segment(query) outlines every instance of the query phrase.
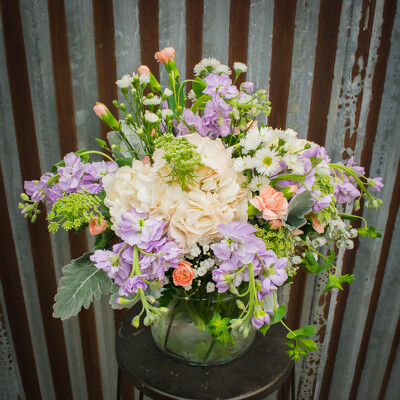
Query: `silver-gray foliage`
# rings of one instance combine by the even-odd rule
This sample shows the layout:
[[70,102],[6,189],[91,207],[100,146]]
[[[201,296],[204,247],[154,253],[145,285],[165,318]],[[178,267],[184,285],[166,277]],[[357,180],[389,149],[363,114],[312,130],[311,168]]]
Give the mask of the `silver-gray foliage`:
[[87,310],[93,300],[93,296],[98,300],[102,294],[107,294],[110,292],[112,281],[103,270],[96,268],[90,259],[91,253],[86,253],[63,268],[63,276],[60,280],[60,284],[55,299],[55,303],[53,307],[53,317],[58,317],[64,320],[76,315],[80,312],[83,305]]

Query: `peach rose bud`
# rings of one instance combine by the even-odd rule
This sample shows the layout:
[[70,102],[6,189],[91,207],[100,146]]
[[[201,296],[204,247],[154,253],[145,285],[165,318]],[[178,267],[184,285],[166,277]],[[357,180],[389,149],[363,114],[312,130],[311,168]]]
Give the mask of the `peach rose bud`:
[[92,236],[98,235],[99,234],[106,230],[108,226],[107,221],[101,218],[100,225],[98,219],[94,219],[89,222],[89,231]]
[[311,220],[312,226],[316,232],[320,234],[324,233],[324,229],[326,225],[326,222],[320,224],[316,215],[314,215],[312,221]]
[[102,115],[107,115],[106,111],[109,109],[102,103],[97,103],[93,108],[93,109],[98,117],[101,118]]
[[175,51],[173,47],[167,47],[160,51],[155,53],[155,59],[160,62],[165,63],[166,63],[171,60],[171,61],[174,60],[175,55]]
[[173,281],[175,285],[180,286],[188,286],[192,283],[193,277],[193,270],[191,267],[192,264],[186,261],[179,261],[178,263],[178,267],[174,270],[173,275]]
[[146,156],[141,160],[144,165],[148,165],[152,164],[150,162],[150,157],[148,156]]
[[294,230],[291,232],[291,235],[295,236],[303,234],[304,232],[298,228]]
[[298,185],[290,185],[289,188],[290,188],[288,193],[289,193],[293,196],[296,192],[298,188]]
[[145,74],[149,76],[150,76],[150,71],[149,67],[145,66],[147,65],[142,65],[138,68],[138,72],[140,76],[141,75]]

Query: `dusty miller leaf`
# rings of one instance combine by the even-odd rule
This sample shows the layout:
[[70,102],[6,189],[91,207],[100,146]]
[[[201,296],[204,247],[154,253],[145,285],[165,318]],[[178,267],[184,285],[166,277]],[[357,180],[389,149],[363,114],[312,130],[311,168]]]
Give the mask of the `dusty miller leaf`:
[[313,203],[314,203],[312,195],[309,190],[306,190],[294,197],[290,202],[288,208],[288,214],[287,221],[294,229],[298,228],[303,225],[307,222],[304,216],[310,212],[311,212]]
[[105,294],[109,293],[112,283],[111,279],[107,276],[106,272],[95,267],[93,262],[89,258],[92,253],[85,253],[84,255],[63,267],[63,276],[60,280],[60,284],[55,299],[55,303],[53,307],[53,317],[58,317],[64,320],[76,315],[79,313],[82,307],[89,308],[94,296],[98,300],[101,294]]

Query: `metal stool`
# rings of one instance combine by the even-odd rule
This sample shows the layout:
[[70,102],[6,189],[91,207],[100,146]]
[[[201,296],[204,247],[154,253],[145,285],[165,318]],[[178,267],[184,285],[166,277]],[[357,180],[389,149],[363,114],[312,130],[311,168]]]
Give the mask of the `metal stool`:
[[116,355],[119,367],[117,400],[120,398],[119,385],[121,370],[130,382],[140,391],[139,400],[143,400],[143,393],[155,400],[200,399],[204,400],[243,399],[261,400],[282,387],[283,398],[285,399],[285,382],[292,371],[291,398],[295,400],[294,389],[294,364],[285,353],[286,329],[280,324],[273,325],[267,333],[265,337],[261,334],[257,333],[253,344],[247,353],[236,360],[224,365],[207,367],[193,366],[167,356],[160,351],[153,342],[150,327],[134,328],[131,324],[132,317],[139,312],[137,305],[128,312],[120,324],[116,337]]

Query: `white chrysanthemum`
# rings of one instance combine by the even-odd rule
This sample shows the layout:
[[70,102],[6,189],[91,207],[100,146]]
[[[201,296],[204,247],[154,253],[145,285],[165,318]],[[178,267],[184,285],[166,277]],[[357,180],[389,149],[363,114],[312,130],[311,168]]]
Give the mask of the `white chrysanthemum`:
[[251,190],[253,192],[259,191],[261,188],[270,184],[270,179],[265,176],[255,176],[247,186],[247,188]]
[[195,75],[198,76],[202,74],[200,73],[207,71],[207,70],[211,70],[217,66],[220,65],[220,61],[214,58],[203,58],[199,63],[195,65],[194,70]]
[[166,119],[168,114],[170,116],[174,115],[173,114],[173,111],[169,109],[164,109],[161,111],[161,115],[163,119]]
[[148,84],[150,81],[150,76],[146,74],[141,74],[139,78],[139,82],[142,84]]
[[208,282],[206,286],[206,289],[207,293],[210,293],[215,291],[216,287],[214,283],[210,282]]
[[279,129],[275,129],[274,131],[274,135],[279,139],[290,145],[295,144],[297,139],[296,138],[296,137],[289,134],[285,131]]
[[145,113],[145,118],[148,122],[153,123],[154,123],[158,122],[159,118],[156,114],[150,112],[146,113],[148,112]]
[[243,63],[239,62],[234,62],[233,65],[234,70],[238,73],[246,72],[247,70],[247,65]]
[[232,168],[237,172],[241,172],[245,170],[246,169],[250,169],[254,168],[254,162],[253,158],[249,156],[244,156],[246,157],[241,157],[237,158],[234,160]]
[[221,64],[220,64],[213,69],[213,73],[216,74],[221,75],[223,73],[227,75],[230,75],[232,73],[230,69],[227,65]]
[[274,131],[272,128],[268,127],[262,127],[261,129],[260,127],[260,132],[259,132],[261,139],[262,142],[268,144],[272,143],[274,139]]
[[159,105],[162,101],[162,100],[159,96],[155,96],[151,98],[145,98],[145,100],[143,102],[144,105]]
[[124,75],[123,75],[121,79],[117,80],[116,83],[121,89],[127,88],[131,85],[132,81],[132,77],[130,75],[126,74]]
[[173,93],[169,88],[165,88],[164,93],[167,97],[171,96]]
[[187,98],[193,101],[196,101],[197,99],[196,95],[193,89],[191,89],[188,93],[187,97],[189,97]]
[[255,153],[254,164],[256,169],[259,173],[267,176],[271,175],[275,173],[279,170],[280,166],[281,157],[274,151],[268,148],[264,148],[259,150]]
[[248,131],[248,132],[245,137],[242,138],[239,143],[242,147],[245,154],[252,150],[256,150],[261,143],[261,136],[259,132],[258,128],[253,128]]
[[298,157],[297,155],[291,154],[288,154],[284,155],[283,160],[288,168],[291,169],[294,174],[298,174],[299,175],[304,174],[305,165],[303,159]]

